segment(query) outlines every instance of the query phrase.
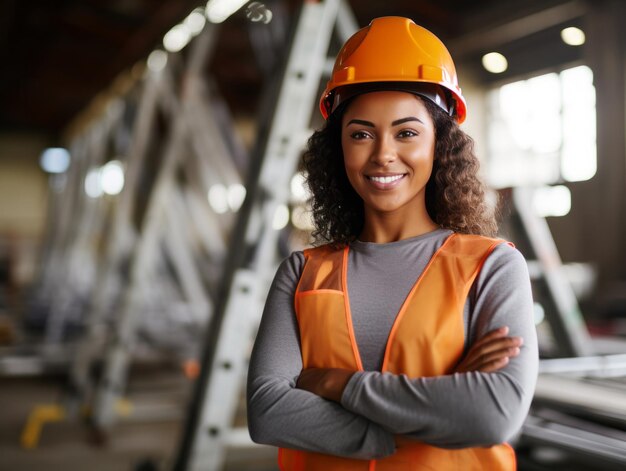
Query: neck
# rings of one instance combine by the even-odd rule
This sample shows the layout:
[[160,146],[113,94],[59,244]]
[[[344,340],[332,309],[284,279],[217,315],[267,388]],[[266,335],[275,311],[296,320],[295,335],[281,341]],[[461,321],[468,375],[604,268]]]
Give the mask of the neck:
[[384,213],[368,214],[366,210],[364,227],[358,239],[365,242],[384,243],[393,242],[418,236],[435,230],[440,227],[432,220],[424,209],[423,214],[418,214],[408,219],[405,214],[392,214]]

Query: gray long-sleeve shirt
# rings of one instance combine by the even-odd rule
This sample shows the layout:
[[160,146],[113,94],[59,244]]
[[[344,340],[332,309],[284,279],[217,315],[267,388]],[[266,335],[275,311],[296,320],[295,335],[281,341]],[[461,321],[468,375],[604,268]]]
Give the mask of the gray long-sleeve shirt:
[[466,349],[477,339],[495,328],[509,326],[510,335],[523,337],[524,343],[519,356],[510,360],[506,367],[494,373],[469,372],[435,377],[410,379],[406,376],[380,372],[386,342],[395,317],[411,288],[433,255],[452,232],[441,229],[420,236],[386,244],[359,242],[351,243],[348,260],[348,290],[356,340],[365,371],[355,373],[347,383],[340,405],[294,387],[302,368],[298,328],[294,307],[294,294],[304,263],[303,252],[295,252],[280,265],[269,292],[262,320],[252,354],[248,378],[248,424],[253,441],[284,447],[364,459],[388,456],[395,451],[393,434],[403,434],[435,446],[454,448],[489,445],[505,441],[517,432],[527,414],[536,381],[538,358],[530,284],[525,260],[518,251],[506,244],[499,244],[487,258],[469,293],[464,310]]

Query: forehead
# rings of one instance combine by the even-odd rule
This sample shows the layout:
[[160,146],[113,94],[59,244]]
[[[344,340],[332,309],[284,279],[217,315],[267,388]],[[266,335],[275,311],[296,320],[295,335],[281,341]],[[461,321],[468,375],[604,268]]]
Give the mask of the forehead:
[[378,91],[361,94],[355,97],[350,103],[344,113],[344,117],[353,117],[365,114],[371,117],[378,117],[382,118],[393,115],[395,117],[400,114],[404,117],[412,115],[419,117],[429,116],[428,110],[422,101],[420,97],[408,92],[396,91]]

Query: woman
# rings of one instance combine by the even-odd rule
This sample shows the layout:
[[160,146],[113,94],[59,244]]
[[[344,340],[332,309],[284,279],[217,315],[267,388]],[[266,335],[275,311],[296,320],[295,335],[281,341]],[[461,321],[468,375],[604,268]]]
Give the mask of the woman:
[[377,18],[349,39],[340,52],[320,105],[327,124],[311,137],[305,159],[318,239],[329,243],[293,254],[282,263],[272,285],[251,359],[248,383],[248,417],[251,436],[255,441],[280,447],[279,464],[283,470],[514,470],[515,454],[504,442],[519,430],[528,410],[537,375],[537,346],[532,317],[532,300],[525,260],[512,246],[492,237],[497,229],[477,175],[478,165],[470,139],[458,126],[467,112],[447,48],[432,34],[404,17]]

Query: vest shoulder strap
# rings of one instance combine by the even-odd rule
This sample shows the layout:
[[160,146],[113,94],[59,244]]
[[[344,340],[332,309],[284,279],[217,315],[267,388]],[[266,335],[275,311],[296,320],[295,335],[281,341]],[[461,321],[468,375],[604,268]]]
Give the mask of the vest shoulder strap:
[[462,256],[474,256],[487,255],[498,245],[502,243],[506,243],[514,248],[513,244],[503,239],[498,238],[494,238],[478,235],[454,233],[450,238],[442,249],[443,252],[450,254],[454,254]]
[[324,257],[334,252],[342,252],[344,249],[344,247],[338,247],[334,245],[329,243],[330,244],[325,244],[320,246],[308,248],[303,251],[306,260],[313,257]]
[[461,234],[455,233],[447,240],[441,248],[437,258],[436,263],[450,268],[454,267],[454,271],[458,281],[463,281],[466,283],[471,283],[481,269],[486,259],[499,244],[506,243],[512,246],[514,245],[502,239],[475,235]]
[[305,263],[296,292],[320,290],[324,289],[338,291],[342,291],[343,285],[343,271],[345,247],[339,247],[329,244],[304,250]]

